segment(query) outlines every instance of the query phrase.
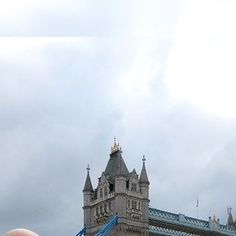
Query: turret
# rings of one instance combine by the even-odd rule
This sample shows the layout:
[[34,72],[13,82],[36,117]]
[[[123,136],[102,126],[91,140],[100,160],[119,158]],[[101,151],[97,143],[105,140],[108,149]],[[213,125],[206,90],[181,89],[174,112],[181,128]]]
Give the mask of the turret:
[[233,217],[231,212],[232,208],[230,206],[228,209],[227,207],[228,217],[227,226],[229,227],[233,227],[234,225]]
[[219,218],[216,219],[215,213],[213,217],[214,218],[209,217],[209,227],[211,230],[218,231],[219,230],[220,220]]
[[114,143],[111,149],[110,159],[108,163],[106,168],[105,173],[108,173],[110,177],[110,181],[114,183],[115,201],[114,213],[118,213],[120,218],[122,218],[126,216],[126,200],[125,202],[124,194],[126,194],[127,190],[126,186],[127,180],[129,173],[128,169],[124,161],[122,156],[122,152],[121,148],[117,142],[116,144],[116,139],[114,139]]
[[129,173],[128,169],[122,157],[122,151],[120,146],[119,143],[116,143],[116,139],[114,139],[114,143],[112,147],[111,148],[110,158],[105,169],[105,175],[109,175],[109,181],[113,183],[114,183],[116,177],[120,176],[127,177],[127,176]]
[[87,175],[83,191],[84,201],[84,207],[83,205],[84,213],[84,226],[85,224],[89,233],[89,227],[91,224],[91,201],[93,193],[94,192],[93,189],[89,173],[90,169],[88,165],[87,170]]
[[109,182],[113,185],[113,189],[114,189],[116,193],[125,193],[126,189],[126,183],[127,177],[129,174],[128,168],[127,167],[122,157],[122,151],[120,145],[119,147],[119,143],[116,143],[116,139],[114,139],[114,143],[112,147],[111,146],[111,151],[110,158],[106,167],[105,171],[105,175],[108,176],[109,176]]
[[149,182],[146,170],[145,162],[146,160],[145,156],[143,154],[142,162],[143,160],[143,164],[141,172],[139,181],[141,193],[143,198],[142,206],[143,212],[143,220],[146,224],[146,228],[148,228],[148,221],[149,215],[148,217],[149,200],[149,186],[150,182]]
[[83,190],[83,192],[89,192],[93,191],[93,189],[89,173],[90,169],[89,164],[87,168],[86,167],[87,171],[87,175],[85,183]]
[[146,197],[148,200],[149,196],[149,186],[150,182],[149,182],[146,170],[145,162],[146,160],[145,156],[143,154],[143,160],[142,158],[143,164],[141,172],[139,181],[140,185],[141,191],[144,197]]

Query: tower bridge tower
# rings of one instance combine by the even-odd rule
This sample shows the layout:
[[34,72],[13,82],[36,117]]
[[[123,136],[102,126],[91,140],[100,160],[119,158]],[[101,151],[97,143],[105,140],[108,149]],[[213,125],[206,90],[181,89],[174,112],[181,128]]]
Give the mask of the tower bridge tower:
[[115,140],[111,150],[110,157],[105,170],[98,179],[98,183],[96,188],[93,188],[90,177],[89,168],[87,168],[87,175],[83,191],[84,199],[84,223],[86,226],[86,235],[90,236],[94,236],[106,222],[108,218],[117,213],[119,217],[119,222],[115,229],[111,233],[112,236],[126,236],[137,235],[148,236],[149,218],[148,210],[149,208],[149,182],[145,165],[145,157],[143,157],[143,164],[140,176],[140,178],[134,168],[130,173],[127,167],[122,156],[122,151],[120,146]]

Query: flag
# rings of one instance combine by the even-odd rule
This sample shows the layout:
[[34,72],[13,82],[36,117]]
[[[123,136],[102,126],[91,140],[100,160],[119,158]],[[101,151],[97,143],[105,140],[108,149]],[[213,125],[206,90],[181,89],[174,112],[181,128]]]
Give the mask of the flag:
[[197,202],[196,207],[200,206],[199,205],[199,202],[198,197],[197,195]]

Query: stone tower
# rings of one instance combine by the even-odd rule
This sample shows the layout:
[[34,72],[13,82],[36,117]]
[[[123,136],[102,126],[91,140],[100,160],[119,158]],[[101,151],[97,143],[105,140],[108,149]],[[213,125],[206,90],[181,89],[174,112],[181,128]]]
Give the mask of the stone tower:
[[88,171],[83,191],[84,199],[84,223],[86,226],[86,235],[91,236],[95,235],[102,227],[107,222],[108,218],[117,213],[119,217],[119,222],[115,229],[111,233],[112,236],[122,236],[137,235],[148,236],[148,225],[149,227],[148,218],[149,196],[149,182],[145,165],[145,157],[143,157],[143,164],[141,173],[139,177],[135,169],[130,173],[122,157],[122,152],[120,146],[114,140],[114,144],[111,150],[110,158],[104,171],[98,179],[98,183],[97,188],[93,189],[89,173],[89,168],[87,168]]

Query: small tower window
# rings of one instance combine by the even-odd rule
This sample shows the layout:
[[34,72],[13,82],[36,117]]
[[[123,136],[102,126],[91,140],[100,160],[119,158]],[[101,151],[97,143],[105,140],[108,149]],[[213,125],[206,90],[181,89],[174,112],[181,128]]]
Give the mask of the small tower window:
[[111,200],[108,204],[109,204],[109,208],[110,212],[112,209],[110,208],[112,208],[111,204]]
[[104,196],[106,197],[108,194],[107,187],[105,187],[104,190]]
[[137,190],[137,184],[136,183],[132,183],[131,187],[131,191],[132,191],[136,192]]
[[96,216],[100,215],[99,214],[99,210],[97,206],[96,208]]
[[131,208],[130,203],[130,199],[128,199],[127,203],[127,207],[130,208]]
[[113,193],[114,188],[113,184],[110,184],[109,188],[111,193],[112,191]]
[[132,209],[137,209],[137,201],[133,200],[132,201]]
[[142,209],[141,208],[141,204],[142,203],[138,202],[138,210]]
[[100,207],[100,214],[103,212],[102,205]]
[[107,210],[107,204],[105,202],[104,207],[104,211],[106,214]]
[[102,187],[99,192],[100,192],[100,198],[104,197],[103,196],[103,192]]

